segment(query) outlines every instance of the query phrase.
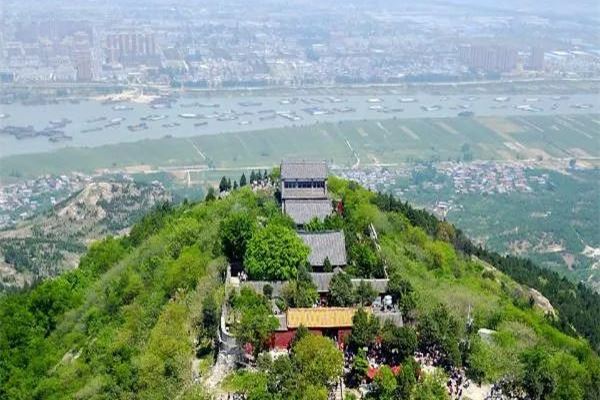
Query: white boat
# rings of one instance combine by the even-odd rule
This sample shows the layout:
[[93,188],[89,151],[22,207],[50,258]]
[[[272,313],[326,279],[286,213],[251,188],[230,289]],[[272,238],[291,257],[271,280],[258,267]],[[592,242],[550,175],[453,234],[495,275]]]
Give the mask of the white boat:
[[367,103],[381,103],[382,101],[382,99],[378,98],[369,98],[368,100],[367,98]]
[[416,102],[416,99],[412,98],[401,98],[398,100],[402,103],[411,103]]
[[183,113],[179,114],[179,117],[186,119],[194,119],[199,117],[199,115],[194,113]]

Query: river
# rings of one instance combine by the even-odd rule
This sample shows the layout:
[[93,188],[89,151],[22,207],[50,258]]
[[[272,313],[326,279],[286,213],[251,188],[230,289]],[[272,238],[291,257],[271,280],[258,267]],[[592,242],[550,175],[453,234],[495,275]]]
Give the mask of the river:
[[[95,100],[83,101],[75,104],[67,102],[47,105],[24,105],[20,104],[0,105],[0,112],[5,118],[0,119],[0,129],[9,126],[24,126],[31,125],[38,130],[44,129],[52,121],[67,119],[72,121],[60,129],[72,139],[52,143],[47,137],[38,137],[19,140],[7,134],[0,134],[0,156],[45,152],[68,146],[95,146],[171,136],[181,137],[244,131],[345,120],[403,118],[452,117],[463,111],[472,111],[477,116],[544,115],[557,114],[597,113],[600,106],[600,99],[596,95],[580,94],[566,96],[534,95],[502,97],[506,95],[457,95],[440,97],[428,94],[420,94],[407,99],[397,95],[383,95],[373,98],[366,96],[346,96],[337,98],[328,96],[290,98],[261,96],[236,98],[228,97],[213,97],[209,100],[194,98],[180,98],[168,108],[154,108],[149,104],[141,104],[135,102],[108,104]],[[151,115],[160,115],[162,119],[146,119]],[[120,124],[110,122],[115,119],[124,119]],[[144,122],[146,126],[133,127]],[[193,114],[185,118],[180,114]]]

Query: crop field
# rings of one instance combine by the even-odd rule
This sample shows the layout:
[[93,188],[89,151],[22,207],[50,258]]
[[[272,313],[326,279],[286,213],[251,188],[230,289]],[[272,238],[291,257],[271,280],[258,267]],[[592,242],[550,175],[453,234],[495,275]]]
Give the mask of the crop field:
[[318,123],[314,125],[200,136],[189,138],[167,138],[89,148],[68,148],[49,153],[13,156],[0,158],[0,176],[18,178],[75,171],[90,172],[100,169],[129,169],[139,170],[192,165],[202,165],[214,169],[265,167],[277,164],[283,158],[326,159],[333,165],[344,167],[379,164],[394,164],[416,161],[459,159],[464,156],[464,144],[468,145],[471,159],[494,160],[576,158],[584,162],[595,162],[600,156],[600,114],[543,116],[531,115],[520,117],[473,117],[370,120],[332,123]]

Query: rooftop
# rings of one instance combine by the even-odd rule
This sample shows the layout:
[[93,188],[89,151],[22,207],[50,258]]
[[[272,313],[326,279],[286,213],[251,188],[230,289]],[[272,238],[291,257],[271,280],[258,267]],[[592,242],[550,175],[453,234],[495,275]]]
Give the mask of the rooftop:
[[286,215],[289,215],[296,224],[305,224],[316,218],[322,221],[331,214],[332,210],[331,200],[325,199],[316,199],[314,200],[286,200],[284,206]]
[[302,233],[298,234],[304,242],[310,247],[309,262],[311,266],[323,266],[326,258],[328,258],[332,266],[341,266],[347,264],[344,232],[340,231],[334,232]]
[[[332,307],[328,308],[289,308],[286,313],[288,329],[298,328],[301,324],[307,328],[334,328],[353,327],[352,319],[357,309],[355,308]],[[365,311],[370,312],[369,308],[365,308]]]
[[326,179],[328,174],[327,169],[327,165],[325,161],[283,161],[281,164],[281,178],[284,180],[292,180],[305,179],[322,180]]

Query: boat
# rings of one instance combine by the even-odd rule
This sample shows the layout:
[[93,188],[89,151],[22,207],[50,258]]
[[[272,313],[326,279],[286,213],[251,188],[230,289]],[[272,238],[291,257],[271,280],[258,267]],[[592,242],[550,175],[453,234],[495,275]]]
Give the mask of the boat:
[[156,109],[163,109],[170,108],[170,104],[168,103],[156,103],[151,105],[151,108]]
[[179,113],[178,116],[185,119],[194,119],[199,118],[199,115],[194,113]]
[[416,102],[416,99],[412,98],[401,97],[399,100],[399,102],[404,103],[411,103]]
[[90,128],[81,130],[81,133],[89,133],[101,131],[104,129],[101,127],[96,127],[94,128]]
[[4,113],[0,113],[0,119],[5,119],[9,117],[11,115]]
[[244,102],[239,102],[238,104],[243,107],[254,107],[261,106],[262,104],[261,102],[253,101],[242,101]]
[[125,105],[116,105],[111,108],[115,111],[126,111],[133,110],[133,107]]
[[420,108],[424,111],[438,111],[442,109],[442,107],[438,105],[435,105],[431,106],[423,106]]
[[95,118],[86,120],[86,123],[94,123],[101,122],[107,120],[107,118],[105,117],[97,117],[99,118]]
[[499,102],[508,102],[510,99],[510,97],[502,96],[501,96],[494,98],[494,101]]
[[163,124],[162,127],[167,128],[172,128],[180,126],[180,124],[176,122],[172,123]]
[[207,125],[209,123],[206,121],[200,121],[202,122],[198,122],[193,125],[196,127],[198,127]]
[[157,121],[165,119],[169,117],[166,115],[152,114],[141,118],[142,121]]
[[209,108],[216,108],[220,107],[220,105],[216,103],[198,103],[198,107]]
[[53,120],[49,121],[49,123],[52,127],[56,128],[60,127],[64,127],[68,124],[72,123],[72,121],[66,118],[63,118],[59,120]]
[[243,126],[249,125],[253,122],[246,120],[242,120],[244,121],[240,121],[239,120],[238,125]]
[[61,135],[48,137],[50,138],[48,140],[53,143],[58,143],[64,141],[69,141],[73,139],[73,137],[68,135],[64,135],[65,134]]
[[141,122],[143,123],[132,125],[130,125],[127,127],[130,131],[134,132],[148,129],[148,125],[144,122]]
[[470,117],[474,116],[474,112],[470,111],[462,111],[457,114],[460,117]]
[[367,98],[367,103],[381,103],[383,100],[379,98],[369,98],[368,100]]

